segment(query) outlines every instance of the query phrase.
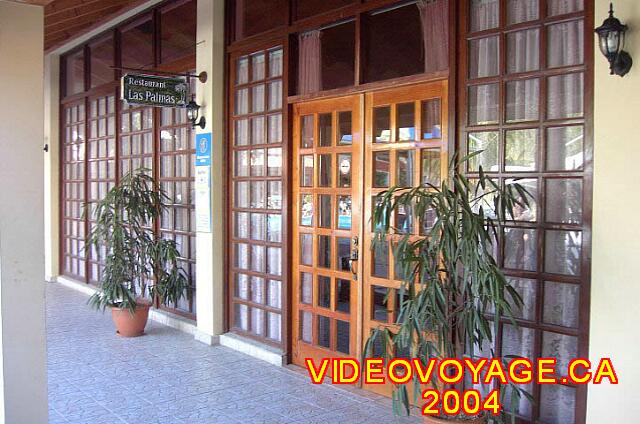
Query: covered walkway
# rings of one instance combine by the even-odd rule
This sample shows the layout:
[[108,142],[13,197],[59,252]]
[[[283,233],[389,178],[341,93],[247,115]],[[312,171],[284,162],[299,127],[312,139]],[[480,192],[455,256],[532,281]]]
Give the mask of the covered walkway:
[[203,424],[222,423],[339,423],[343,424],[362,423],[421,422],[416,420],[394,418],[384,400],[360,391],[356,395],[330,385],[313,386],[304,374],[285,368],[279,368],[223,347],[209,347],[194,340],[191,336],[150,321],[145,336],[134,339],[125,339],[115,336],[109,313],[101,314],[89,309],[84,295],[56,284],[47,284],[47,328],[50,423],[177,423]]

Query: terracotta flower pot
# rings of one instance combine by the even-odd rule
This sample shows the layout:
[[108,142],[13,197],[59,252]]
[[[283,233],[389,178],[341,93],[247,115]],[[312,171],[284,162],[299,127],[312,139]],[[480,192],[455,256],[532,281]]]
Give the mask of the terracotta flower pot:
[[439,418],[431,416],[423,416],[423,424],[486,424],[487,420],[486,416],[481,414],[474,418],[469,420],[457,419],[450,420],[446,420]]
[[123,337],[137,337],[143,335],[147,323],[149,310],[151,305],[147,302],[141,301],[137,303],[137,306],[133,315],[129,310],[127,309],[112,307],[112,318],[117,331],[117,334]]

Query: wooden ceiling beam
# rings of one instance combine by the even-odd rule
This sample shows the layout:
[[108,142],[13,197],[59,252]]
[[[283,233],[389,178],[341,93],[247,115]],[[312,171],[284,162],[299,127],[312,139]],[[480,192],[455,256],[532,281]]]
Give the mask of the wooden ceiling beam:
[[116,11],[121,9],[129,0],[109,0],[111,1],[106,1],[98,7],[90,7],[74,15],[58,15],[58,19],[48,19],[45,16],[45,32],[51,31],[55,32],[58,28],[73,24],[77,22],[90,21],[95,21],[105,17]]
[[91,14],[84,15],[84,17],[80,19],[72,20],[65,22],[63,22],[45,27],[45,33],[49,35],[55,34],[61,31],[68,31],[73,32],[77,31],[77,28],[93,24],[102,20],[101,19],[114,13],[121,9],[121,6],[117,5]]
[[52,2],[54,0],[9,0],[17,3],[21,3],[34,5],[41,6],[45,6]]
[[84,15],[98,10],[102,10],[117,4],[124,6],[124,5],[129,3],[129,0],[86,0],[85,2],[76,6],[45,13],[45,25],[58,23],[68,19],[78,18]]

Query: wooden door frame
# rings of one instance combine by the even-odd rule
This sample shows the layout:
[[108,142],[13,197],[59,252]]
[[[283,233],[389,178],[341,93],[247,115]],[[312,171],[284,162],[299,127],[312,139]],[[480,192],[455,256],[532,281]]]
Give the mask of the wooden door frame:
[[[300,183],[300,155],[301,126],[299,117],[312,114],[316,116],[314,124],[314,141],[319,139],[317,116],[323,113],[335,113],[348,110],[352,111],[352,134],[353,140],[349,150],[352,157],[351,164],[352,170],[350,191],[352,198],[352,221],[349,239],[357,236],[361,241],[362,235],[360,194],[359,193],[363,162],[362,155],[364,95],[349,96],[312,101],[293,105],[292,117],[291,208],[292,214],[291,249],[289,269],[291,285],[291,321],[291,362],[301,366],[305,357],[310,357],[316,360],[326,357],[329,350],[309,344],[300,345],[300,308],[299,304],[300,294],[300,233],[297,229],[300,225],[299,211],[301,190]],[[335,351],[330,351],[332,356],[361,357],[361,311],[362,299],[359,281],[355,281],[352,275],[349,276],[352,281],[350,295],[351,309],[349,317],[350,329],[350,351],[348,355]],[[313,187],[309,187],[307,191],[313,191],[314,203],[318,194],[317,190],[331,192],[331,188],[317,188],[318,169],[314,161]],[[345,152],[336,151],[336,145],[332,144],[331,148],[314,146],[313,151],[314,157],[331,151],[336,156]],[[337,225],[332,225],[332,229],[328,231],[312,227],[312,234],[318,234],[317,230],[331,232],[335,238],[346,235],[339,235],[334,232],[348,230],[337,230]],[[331,262],[334,263],[337,251],[336,243],[332,243]],[[323,310],[323,315],[336,320],[336,312]],[[313,264],[317,258],[316,242],[312,245]],[[336,166],[332,166],[332,179],[335,181],[338,169],[336,160]],[[337,121],[334,117],[332,137],[336,137]],[[362,262],[360,259],[357,263],[357,275],[361,275]],[[312,281],[313,299],[317,299],[316,284]],[[337,202],[336,207],[332,209],[332,220],[336,220]],[[358,243],[358,255],[362,258],[362,244]],[[314,206],[314,220],[318,217],[318,208]],[[333,274],[338,272],[335,265],[329,272]],[[335,332],[331,332],[332,345],[336,336]],[[338,184],[332,184],[334,193]],[[315,327],[315,314],[311,325]],[[313,265],[308,268],[314,269],[318,267]],[[353,248],[353,242],[349,245]]]

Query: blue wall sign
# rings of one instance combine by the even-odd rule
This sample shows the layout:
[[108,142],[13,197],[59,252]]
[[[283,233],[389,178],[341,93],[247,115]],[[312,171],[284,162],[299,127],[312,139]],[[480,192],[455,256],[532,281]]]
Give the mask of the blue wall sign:
[[212,133],[204,133],[202,134],[196,134],[196,141],[195,145],[196,149],[196,166],[211,166],[211,153]]

